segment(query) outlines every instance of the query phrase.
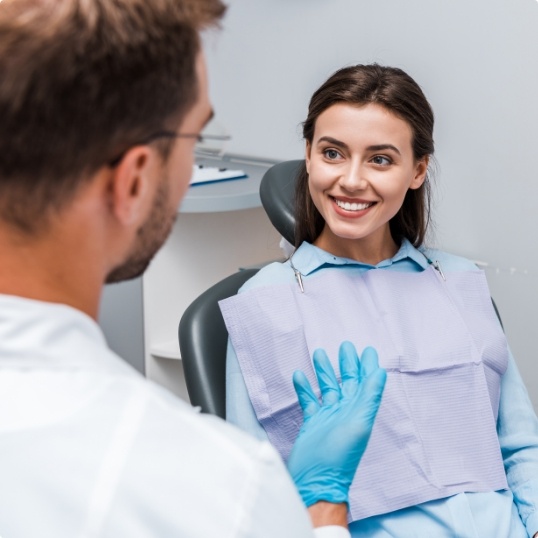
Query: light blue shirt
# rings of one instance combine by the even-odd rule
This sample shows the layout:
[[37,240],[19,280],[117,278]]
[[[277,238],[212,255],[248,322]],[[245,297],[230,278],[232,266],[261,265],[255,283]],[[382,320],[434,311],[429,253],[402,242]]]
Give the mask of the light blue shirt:
[[[486,537],[505,538],[525,538],[538,532],[538,420],[511,353],[508,368],[502,379],[497,430],[509,487],[506,491],[460,494],[386,514],[351,523],[350,530],[353,537],[383,538],[387,537],[468,538]],[[342,270],[360,273],[377,268],[396,271],[414,272],[424,271],[430,262],[438,261],[444,274],[459,271],[476,270],[476,266],[469,260],[432,249],[416,249],[405,239],[396,255],[373,266],[349,259],[336,257],[308,243],[303,243],[293,256],[293,264],[302,273],[305,283],[312,274],[338,267]],[[267,440],[267,435],[255,415],[233,346],[229,342],[227,360],[227,420],[260,439]],[[242,287],[241,292],[258,287],[295,281],[294,273],[287,262],[270,264],[262,269]]]

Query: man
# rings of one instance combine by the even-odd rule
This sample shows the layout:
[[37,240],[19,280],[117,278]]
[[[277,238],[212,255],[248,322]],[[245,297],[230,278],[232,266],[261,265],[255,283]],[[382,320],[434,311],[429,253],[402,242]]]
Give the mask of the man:
[[306,420],[289,462],[289,469],[311,517],[273,449],[250,438],[214,417],[204,416],[139,376],[108,349],[95,322],[103,283],[132,278],[142,272],[169,233],[179,203],[188,186],[196,139],[212,114],[198,32],[219,20],[225,10],[219,0],[2,0],[0,4],[0,534],[4,538],[234,536],[257,537],[312,536],[312,525],[319,536],[346,536],[346,502],[349,485],[368,438],[386,379],[373,350],[365,351],[361,368],[353,351],[344,345],[341,352],[342,388],[338,384],[326,357],[320,352],[315,362],[323,399],[321,405],[303,375],[295,380]]

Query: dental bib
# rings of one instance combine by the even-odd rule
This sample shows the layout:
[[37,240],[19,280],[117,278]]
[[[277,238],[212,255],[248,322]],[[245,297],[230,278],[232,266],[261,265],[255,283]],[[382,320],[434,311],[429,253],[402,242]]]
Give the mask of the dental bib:
[[508,352],[506,340],[493,308],[484,274],[480,271],[450,272],[445,279],[431,266],[419,273],[401,272],[374,269],[359,275],[335,268],[304,279],[304,292],[294,283],[256,288],[219,302],[256,415],[272,443],[286,461],[303,420],[291,379],[294,370],[303,369],[313,387],[317,387],[312,362],[313,351],[319,347],[326,349],[336,371],[339,344],[345,340],[352,341],[360,354],[367,345],[377,349],[381,366],[387,370],[387,382],[371,438],[350,490],[349,500],[350,522],[463,492],[479,492],[506,489],[507,483],[496,430],[501,378],[507,368]]

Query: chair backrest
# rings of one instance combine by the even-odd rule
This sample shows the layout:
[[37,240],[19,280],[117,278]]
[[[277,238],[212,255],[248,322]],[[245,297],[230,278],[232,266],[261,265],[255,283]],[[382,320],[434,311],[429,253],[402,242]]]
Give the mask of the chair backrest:
[[291,160],[274,165],[265,173],[260,184],[260,196],[262,204],[272,224],[277,230],[289,243],[294,244],[294,230],[295,226],[294,205],[296,179],[300,168],[305,160]]
[[225,375],[226,353],[228,334],[218,305],[218,301],[234,295],[244,283],[256,273],[259,269],[246,269],[237,272],[215,284],[196,299],[185,311],[180,321],[178,332],[180,350],[188,393],[191,403],[196,406],[200,406],[203,412],[213,414],[225,419]]

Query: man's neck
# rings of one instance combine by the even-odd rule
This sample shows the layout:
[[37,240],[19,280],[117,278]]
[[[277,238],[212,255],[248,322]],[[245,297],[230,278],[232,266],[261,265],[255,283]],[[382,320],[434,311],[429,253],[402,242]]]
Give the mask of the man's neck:
[[69,245],[76,239],[69,234],[49,234],[35,238],[22,236],[2,225],[0,231],[0,293],[37,300],[68,305],[82,311],[95,319],[97,318],[103,282],[103,278],[99,268],[87,262],[90,253],[79,245]]

